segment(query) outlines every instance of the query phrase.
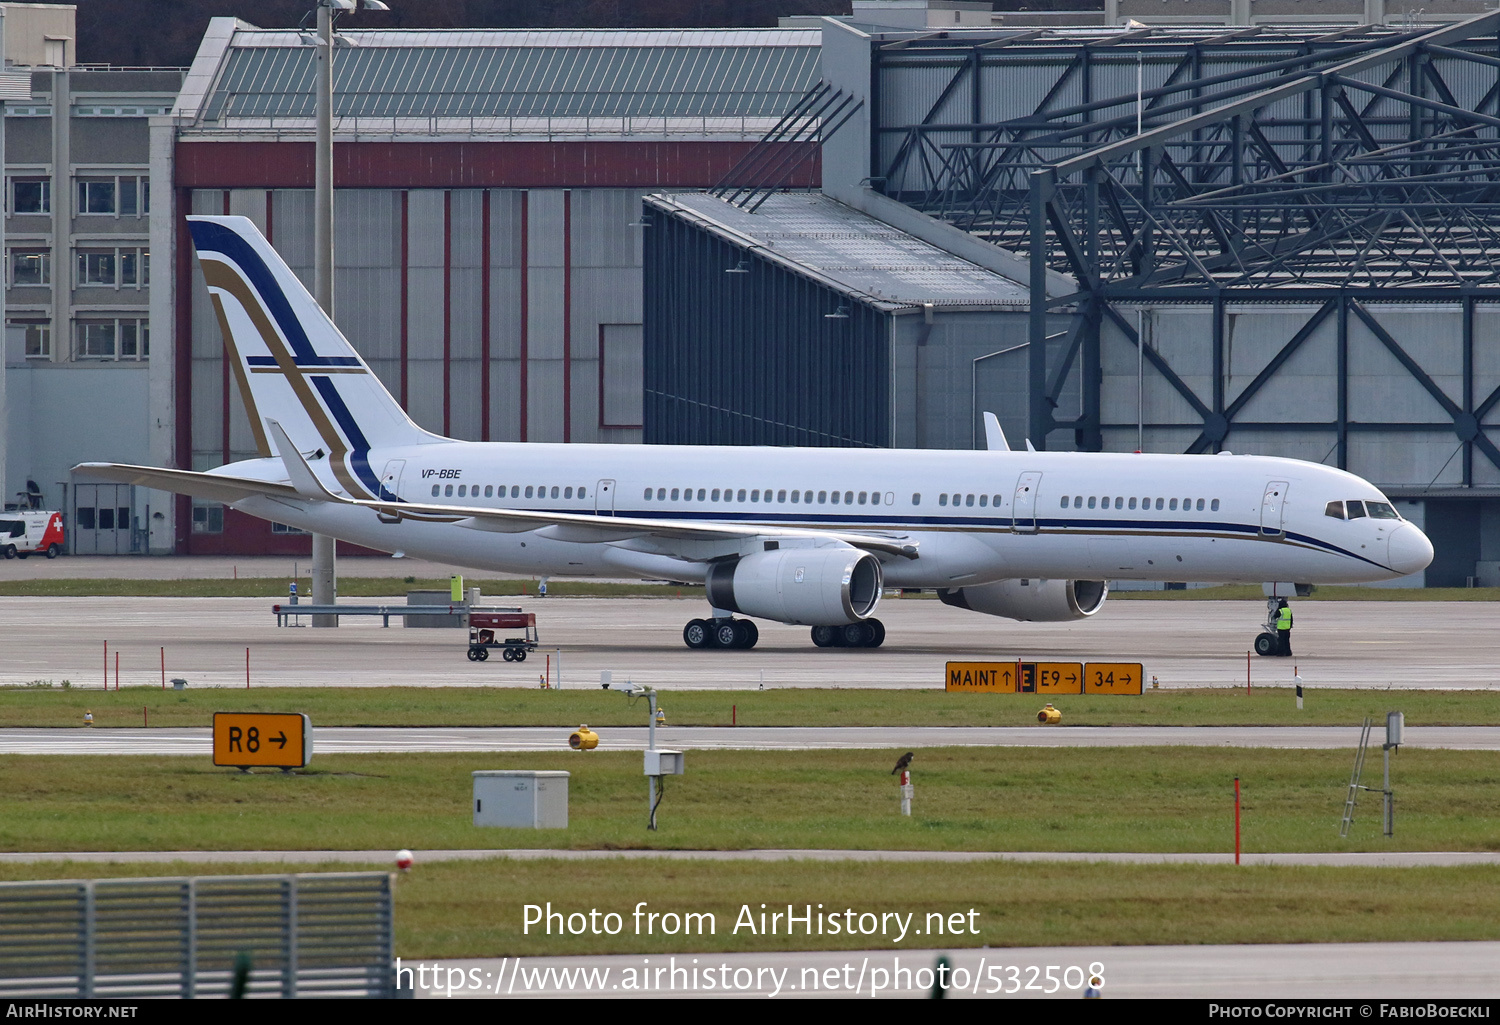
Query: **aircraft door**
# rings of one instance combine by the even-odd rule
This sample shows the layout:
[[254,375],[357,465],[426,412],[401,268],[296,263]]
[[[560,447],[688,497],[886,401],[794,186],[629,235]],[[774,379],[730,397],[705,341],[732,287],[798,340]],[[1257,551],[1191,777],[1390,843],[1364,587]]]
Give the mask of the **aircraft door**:
[[603,515],[614,515],[615,487],[616,481],[612,479],[601,479],[596,484],[595,492],[596,506],[596,513]]
[[405,460],[389,460],[381,477],[381,486],[384,493],[379,497],[383,499],[388,497],[393,498],[399,497],[400,493],[401,481]]
[[1260,534],[1264,537],[1281,537],[1284,533],[1283,520],[1285,503],[1289,482],[1279,481],[1268,482],[1264,492],[1261,514]]
[[1016,487],[1013,503],[1013,530],[1018,533],[1038,533],[1038,525],[1036,512],[1039,484],[1042,473],[1029,471],[1021,474]]

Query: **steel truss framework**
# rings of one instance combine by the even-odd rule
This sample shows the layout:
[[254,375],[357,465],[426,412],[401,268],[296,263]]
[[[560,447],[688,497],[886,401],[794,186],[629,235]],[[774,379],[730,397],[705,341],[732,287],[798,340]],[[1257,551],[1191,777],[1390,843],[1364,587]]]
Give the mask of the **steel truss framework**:
[[[871,178],[886,194],[1006,248],[1029,254],[1031,275],[1030,428],[1039,447],[1053,430],[1074,430],[1078,448],[1100,449],[1100,331],[1109,322],[1134,346],[1142,344],[1122,305],[1200,304],[1212,307],[1213,395],[1197,395],[1149,345],[1142,356],[1201,417],[1201,431],[1189,451],[1217,451],[1234,428],[1332,430],[1339,465],[1346,465],[1350,432],[1390,428],[1452,431],[1463,448],[1463,483],[1472,483],[1475,454],[1500,466],[1500,449],[1484,434],[1483,419],[1500,401],[1500,393],[1473,396],[1474,304],[1500,299],[1500,131],[1500,15],[1499,11],[1440,28],[1270,29],[1148,29],[1114,34],[1061,36],[1041,30],[987,38],[921,38],[875,42],[872,63]],[[1236,419],[1247,403],[1329,317],[1336,318],[1340,383],[1335,416],[1326,424],[1250,424]],[[1347,331],[1359,320],[1446,412],[1448,423],[1352,424],[1347,415]],[[1464,395],[1452,399],[1371,313],[1372,303],[1447,302],[1463,308]],[[1244,392],[1225,398],[1224,304],[1309,303],[1316,310]],[[1081,371],[1082,412],[1075,420],[1055,417],[1059,396],[1075,370]],[[1077,291],[1047,295],[1048,270],[1070,274]],[[1072,318],[1049,366],[1060,313]],[[912,107],[915,93],[932,100],[924,113]],[[1026,111],[1016,107],[1025,96],[1040,97]]]

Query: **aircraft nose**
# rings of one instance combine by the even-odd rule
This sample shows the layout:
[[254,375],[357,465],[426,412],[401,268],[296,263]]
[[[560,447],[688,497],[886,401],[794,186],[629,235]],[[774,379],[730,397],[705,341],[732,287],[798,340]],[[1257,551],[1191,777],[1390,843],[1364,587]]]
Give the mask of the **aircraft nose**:
[[1431,542],[1423,531],[1409,523],[1401,526],[1391,535],[1389,543],[1389,563],[1392,568],[1403,575],[1415,573],[1425,568],[1432,562],[1434,551]]

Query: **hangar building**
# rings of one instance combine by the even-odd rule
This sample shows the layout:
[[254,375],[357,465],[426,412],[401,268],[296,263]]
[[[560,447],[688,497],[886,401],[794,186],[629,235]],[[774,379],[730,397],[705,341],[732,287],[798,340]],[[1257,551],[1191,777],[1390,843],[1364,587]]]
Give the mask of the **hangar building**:
[[[1500,584],[1500,276],[1493,256],[1500,217],[1496,147],[1500,145],[1500,12],[1441,23],[1100,28],[897,30],[827,19],[820,88],[858,110],[822,140],[823,205],[798,214],[747,189],[648,201],[682,235],[681,252],[647,251],[646,440],[807,438],[811,443],[983,445],[979,414],[993,408],[1011,432],[1053,449],[1281,454],[1344,467],[1379,484],[1432,536],[1439,555],[1423,578],[1430,585]],[[725,271],[742,266],[760,275],[755,294],[801,296],[807,281],[824,290],[777,339],[863,333],[861,358],[886,359],[888,431],[853,423],[836,437],[820,402],[782,403],[742,371],[716,317],[749,282]],[[880,246],[845,243],[850,267],[887,259],[878,253],[924,242],[1019,285],[1027,301],[982,330],[986,345],[934,330],[922,346],[905,344],[917,308],[931,321],[972,317],[911,276],[896,306],[868,282],[829,272],[829,260],[779,242],[798,231],[830,239],[881,238]],[[652,297],[688,287],[675,318],[653,317]],[[719,273],[689,267],[685,252],[711,253]],[[813,393],[817,382],[793,373],[788,388]],[[845,387],[866,387],[851,368]]]
[[[818,78],[820,32],[795,29],[670,31],[341,31],[350,45],[335,48],[335,320],[420,425],[465,440],[637,442],[641,439],[640,197],[648,192],[714,186]],[[259,29],[231,18],[213,19],[171,115],[152,123],[152,180],[161,183],[151,244],[159,270],[151,301],[153,324],[151,462],[203,469],[255,455],[255,443],[224,360],[218,331],[179,214],[238,213],[252,218],[306,282],[312,270],[313,49],[297,31]],[[152,550],[193,552],[306,551],[308,541],[212,504],[180,501],[151,534]],[[816,152],[786,180],[789,185],[815,186]]]

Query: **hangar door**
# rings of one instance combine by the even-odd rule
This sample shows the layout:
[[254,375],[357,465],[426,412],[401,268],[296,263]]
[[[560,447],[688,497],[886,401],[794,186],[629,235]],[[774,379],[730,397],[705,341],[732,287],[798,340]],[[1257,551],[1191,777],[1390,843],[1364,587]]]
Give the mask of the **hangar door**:
[[68,551],[77,555],[100,555],[129,554],[134,551],[133,485],[74,483],[73,515],[67,526]]

